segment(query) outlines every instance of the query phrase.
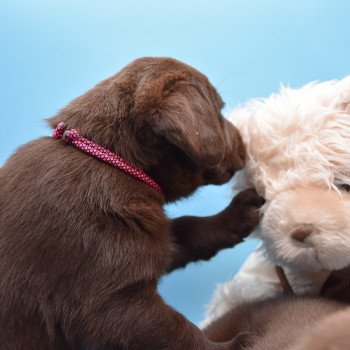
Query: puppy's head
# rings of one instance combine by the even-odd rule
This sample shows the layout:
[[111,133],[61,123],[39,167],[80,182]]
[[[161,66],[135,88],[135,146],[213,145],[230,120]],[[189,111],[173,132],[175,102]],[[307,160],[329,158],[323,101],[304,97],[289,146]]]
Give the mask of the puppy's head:
[[165,58],[143,58],[133,62],[115,75],[99,84],[82,96],[73,101],[56,116],[48,121],[54,127],[61,121],[65,122],[69,128],[77,128],[82,135],[124,157],[130,162],[148,172],[162,187],[168,200],[173,200],[191,193],[200,185],[210,183],[223,184],[239,169],[243,167],[245,159],[245,151],[239,134],[236,128],[222,117],[221,110],[223,106],[221,98],[205,76],[189,66],[173,59]]
[[277,264],[286,265],[296,269],[316,272],[322,270],[337,270],[350,266],[350,194],[344,191],[340,194],[325,187],[309,186],[289,189],[275,196],[265,209],[265,214],[261,223],[260,234],[270,255]]

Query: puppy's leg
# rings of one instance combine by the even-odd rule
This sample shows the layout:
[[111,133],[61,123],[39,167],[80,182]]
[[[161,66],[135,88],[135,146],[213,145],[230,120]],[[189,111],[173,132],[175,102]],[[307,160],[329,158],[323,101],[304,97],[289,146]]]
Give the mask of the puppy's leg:
[[176,247],[175,251],[172,257],[171,264],[168,269],[168,272],[180,267],[184,267],[187,263],[200,260],[207,260],[213,257],[219,250],[231,247],[243,240],[243,238],[250,234],[257,224],[260,216],[258,210],[263,203],[263,200],[254,190],[250,189],[241,192],[233,199],[228,207],[216,215],[208,217],[203,217],[185,216],[172,220],[171,225],[171,229]]
[[[237,348],[233,341],[222,343],[215,343],[211,341],[195,326],[174,310],[164,303],[155,290],[146,292],[144,288],[129,290],[127,298],[123,301],[121,295],[105,304],[97,310],[95,309],[89,313],[84,314],[83,324],[87,326],[79,339],[84,339],[82,346],[90,350],[100,349],[141,350],[233,350]],[[124,303],[121,308],[120,302]]]

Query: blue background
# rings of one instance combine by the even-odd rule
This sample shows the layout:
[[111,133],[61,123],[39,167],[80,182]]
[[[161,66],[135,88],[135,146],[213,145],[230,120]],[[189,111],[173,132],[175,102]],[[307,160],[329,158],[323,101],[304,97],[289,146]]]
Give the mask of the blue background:
[[[143,56],[170,56],[184,61],[205,73],[218,89],[226,103],[227,110],[251,97],[264,97],[277,90],[281,82],[296,87],[313,80],[335,79],[350,74],[350,0],[306,0],[302,1],[256,0],[178,0],[174,1],[158,0],[55,0],[0,0],[0,74],[1,78],[0,95],[1,114],[0,165],[22,143],[49,132],[42,119],[51,116],[73,98],[81,94],[96,83],[117,71],[133,59]],[[204,306],[208,301],[217,283],[232,276],[257,242],[249,241],[233,249],[224,251],[208,263],[192,265],[163,279],[160,290],[166,300],[197,324],[203,316]],[[215,213],[227,205],[231,196],[230,185],[218,187],[209,186],[197,192],[192,198],[167,207],[170,216],[189,214],[207,215]]]

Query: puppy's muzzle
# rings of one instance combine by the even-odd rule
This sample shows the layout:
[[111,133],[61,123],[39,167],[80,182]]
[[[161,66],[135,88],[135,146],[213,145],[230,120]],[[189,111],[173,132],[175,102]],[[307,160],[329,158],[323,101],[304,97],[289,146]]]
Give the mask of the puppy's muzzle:
[[225,119],[224,120],[224,129],[223,129],[225,144],[225,154],[222,160],[215,169],[211,169],[206,172],[206,178],[209,182],[207,183],[222,184],[228,181],[236,172],[244,167],[246,159],[246,154],[244,145],[238,129]]

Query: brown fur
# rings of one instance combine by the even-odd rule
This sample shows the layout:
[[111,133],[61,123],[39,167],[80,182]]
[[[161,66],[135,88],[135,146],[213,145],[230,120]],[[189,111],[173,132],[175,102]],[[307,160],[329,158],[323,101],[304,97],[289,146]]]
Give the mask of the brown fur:
[[[185,217],[169,221],[163,210],[163,197],[151,187],[61,141],[48,137],[44,137],[22,146],[0,170],[0,344],[1,350],[95,349],[228,349],[233,344],[216,344],[207,340],[203,333],[181,315],[165,304],[157,292],[158,279],[166,272],[200,259],[209,259],[220,249],[235,245],[251,232],[258,220],[256,208],[260,205],[259,198],[253,191],[246,191],[237,196],[226,210],[210,218]],[[202,184],[226,182],[236,170],[243,167],[245,155],[241,139],[236,129],[223,119],[221,113],[222,101],[206,77],[192,68],[173,59],[161,58],[139,59],[72,102],[48,122],[54,127],[60,121],[66,122],[68,128],[75,128],[84,136],[125,158],[131,163],[149,173],[164,189],[166,202],[186,196]]]
[[350,350],[350,335],[349,331],[350,323],[350,309],[348,306],[345,310],[339,311],[327,317],[305,334],[297,343],[297,345],[293,346],[290,350]]
[[[251,350],[286,350],[300,343],[295,349],[302,350],[321,349],[334,349],[329,347],[308,347],[303,345],[315,341],[315,344],[322,344],[320,340],[310,338],[310,334],[315,334],[320,331],[319,323],[323,320],[326,320],[334,314],[344,309],[345,305],[339,302],[315,297],[290,297],[284,296],[268,300],[248,303],[236,308],[212,323],[204,331],[210,340],[217,342],[230,341],[233,337],[238,349]],[[332,335],[337,333],[334,327],[334,320],[332,326],[330,322],[324,322],[330,325],[328,335]],[[341,347],[336,349],[350,349]],[[324,339],[327,339],[327,332]],[[323,326],[324,331],[327,326]],[[349,314],[347,317],[350,320]]]

